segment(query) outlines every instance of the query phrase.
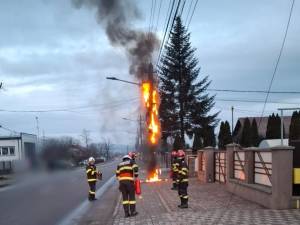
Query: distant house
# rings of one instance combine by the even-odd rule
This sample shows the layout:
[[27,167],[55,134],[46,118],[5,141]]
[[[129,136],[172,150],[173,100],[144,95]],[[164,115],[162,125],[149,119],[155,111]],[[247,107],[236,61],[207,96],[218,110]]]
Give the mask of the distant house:
[[[237,134],[234,138],[237,143],[240,140],[242,132],[245,119],[247,118],[249,119],[251,124],[252,124],[252,122],[255,118],[258,128],[258,132],[259,136],[263,139],[265,139],[266,135],[267,126],[269,117],[242,117],[237,119],[240,121],[241,125],[241,126]],[[291,116],[284,116],[283,119],[284,125],[284,129],[285,137],[288,137],[289,135],[289,129],[291,121]]]
[[0,173],[11,171],[22,164],[28,164],[25,166],[33,166],[36,161],[36,155],[37,137],[36,135],[24,133],[20,133],[20,135],[10,136],[0,136]]

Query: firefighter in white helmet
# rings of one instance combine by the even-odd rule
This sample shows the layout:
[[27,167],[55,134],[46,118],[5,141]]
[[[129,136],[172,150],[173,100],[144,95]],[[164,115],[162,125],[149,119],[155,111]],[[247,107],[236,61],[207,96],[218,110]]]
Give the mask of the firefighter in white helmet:
[[87,180],[90,188],[88,197],[89,201],[97,200],[95,197],[96,188],[96,184],[97,180],[102,178],[102,173],[96,169],[95,161],[94,157],[90,157],[88,160],[88,165],[86,166],[86,170]]

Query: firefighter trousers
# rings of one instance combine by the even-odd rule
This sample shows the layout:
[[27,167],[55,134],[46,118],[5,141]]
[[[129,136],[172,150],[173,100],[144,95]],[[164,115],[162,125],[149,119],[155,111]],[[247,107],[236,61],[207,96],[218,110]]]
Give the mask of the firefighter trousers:
[[179,182],[178,189],[178,194],[179,196],[181,201],[181,205],[187,205],[188,203],[188,192],[187,194],[188,183],[186,182]]
[[177,188],[178,186],[178,182],[177,178],[178,180],[177,176],[177,172],[173,172],[172,176],[173,184],[173,188]]
[[135,213],[136,209],[135,192],[134,182],[132,181],[120,181],[120,183],[119,190],[120,190],[122,194],[123,202],[122,202],[125,214],[125,215],[129,215],[130,214]]
[[89,193],[89,198],[88,196],[89,200],[91,200],[95,199],[96,184],[96,181],[91,181],[93,182],[88,182],[90,188]]

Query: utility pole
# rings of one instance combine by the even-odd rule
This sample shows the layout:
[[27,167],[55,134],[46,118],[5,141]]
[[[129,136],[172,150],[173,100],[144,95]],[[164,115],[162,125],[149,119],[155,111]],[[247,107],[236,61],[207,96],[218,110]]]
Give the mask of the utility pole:
[[140,139],[139,137],[140,141],[140,149],[142,147],[143,143],[143,137],[142,122],[142,116],[140,113],[139,120],[139,131]]
[[36,121],[37,135],[37,147],[39,151],[40,143],[39,144],[40,141],[40,137],[39,139],[40,134],[39,127],[39,120],[38,116],[35,117]]
[[233,137],[233,128],[234,114],[234,108],[232,105],[231,110],[231,114],[232,112],[231,119],[231,134]]

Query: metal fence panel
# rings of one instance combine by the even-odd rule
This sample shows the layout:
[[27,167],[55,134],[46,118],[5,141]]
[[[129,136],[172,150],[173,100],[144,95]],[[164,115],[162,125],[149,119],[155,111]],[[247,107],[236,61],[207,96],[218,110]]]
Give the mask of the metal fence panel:
[[215,180],[222,183],[226,182],[226,153],[224,152],[215,152]]
[[243,151],[235,151],[234,154],[234,178],[237,179],[241,180],[245,180],[245,168],[244,170],[245,164],[245,152]]
[[272,168],[272,153],[270,152],[262,152],[256,151],[255,154],[254,181],[257,184],[259,184],[267,186],[272,186],[271,182]]

